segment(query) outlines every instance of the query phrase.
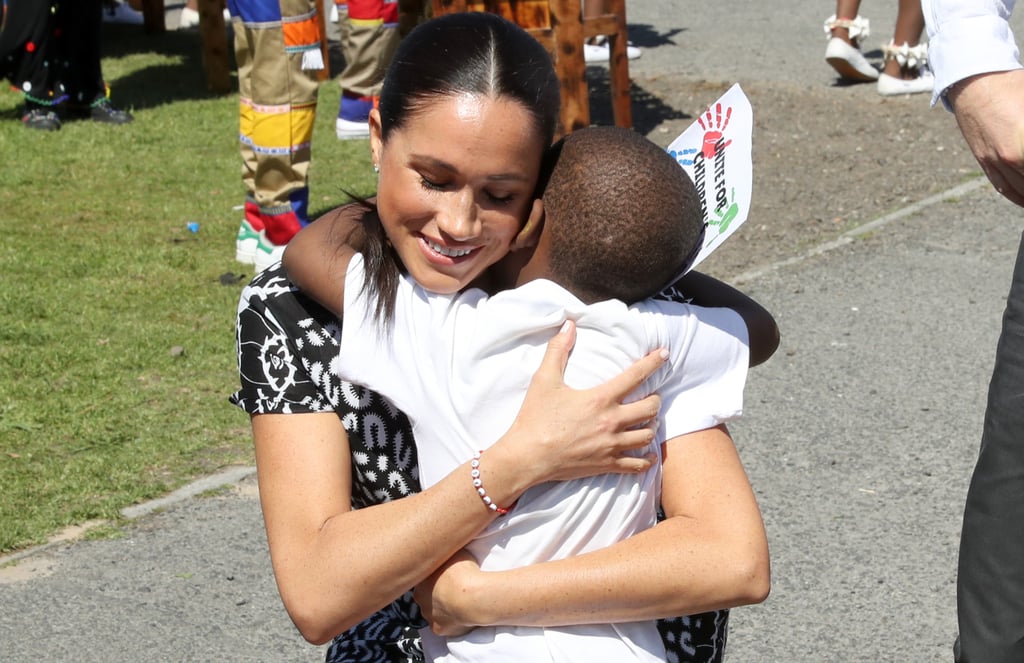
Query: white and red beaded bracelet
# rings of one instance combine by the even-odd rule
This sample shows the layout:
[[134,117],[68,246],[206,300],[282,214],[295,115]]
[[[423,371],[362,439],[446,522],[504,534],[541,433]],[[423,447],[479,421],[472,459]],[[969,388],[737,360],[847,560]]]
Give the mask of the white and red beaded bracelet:
[[496,512],[500,517],[505,515],[515,506],[515,502],[509,508],[504,508],[495,503],[487,494],[482,482],[480,469],[480,462],[483,451],[477,451],[470,462],[471,466],[471,476],[473,485],[486,507],[490,510]]

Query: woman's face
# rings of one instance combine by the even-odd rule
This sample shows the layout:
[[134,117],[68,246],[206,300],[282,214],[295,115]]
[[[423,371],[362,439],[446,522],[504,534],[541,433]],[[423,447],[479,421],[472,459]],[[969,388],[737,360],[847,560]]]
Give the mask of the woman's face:
[[382,143],[379,116],[375,110],[371,116],[371,146],[374,161],[379,167],[377,209],[384,230],[410,275],[426,290],[449,295],[462,289],[507,254],[530,209],[544,145],[527,110],[515,101],[468,94],[440,97],[410,116],[405,125],[390,134],[386,143]]

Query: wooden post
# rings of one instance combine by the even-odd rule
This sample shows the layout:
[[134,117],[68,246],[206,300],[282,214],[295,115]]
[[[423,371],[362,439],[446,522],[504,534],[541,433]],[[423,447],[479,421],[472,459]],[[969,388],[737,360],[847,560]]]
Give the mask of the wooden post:
[[579,0],[553,0],[549,3],[551,11],[551,26],[555,34],[555,65],[561,88],[562,102],[561,113],[562,133],[567,134],[590,125],[589,99],[583,51],[584,39],[581,12],[581,4]]
[[316,0],[317,4],[317,20],[319,29],[321,53],[324,65],[322,69],[317,72],[317,80],[324,81],[330,78],[329,47],[327,33],[327,17],[324,10],[324,4],[323,0]]
[[207,86],[210,91],[221,94],[227,93],[233,90],[230,75],[230,56],[227,43],[226,28],[223,17],[221,0],[198,0],[198,9],[200,17],[199,28],[202,44],[202,58],[207,81]]
[[142,0],[141,4],[144,22],[143,27],[145,33],[150,34],[160,34],[166,32],[165,13],[165,5],[164,0]]
[[611,56],[609,75],[611,102],[615,126],[632,128],[631,98],[631,83],[628,72],[627,37],[628,32],[627,28],[625,0],[610,0],[611,9],[616,18],[616,31],[608,36]]

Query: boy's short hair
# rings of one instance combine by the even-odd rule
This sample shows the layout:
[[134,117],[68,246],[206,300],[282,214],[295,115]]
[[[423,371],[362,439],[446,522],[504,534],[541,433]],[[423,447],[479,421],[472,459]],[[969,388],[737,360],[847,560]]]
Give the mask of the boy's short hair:
[[549,234],[551,275],[586,304],[612,298],[631,303],[652,295],[671,281],[695,255],[695,245],[702,239],[704,224],[695,186],[681,166],[663,149],[631,129],[615,127],[590,127],[573,132],[554,145],[548,153],[542,198],[545,210],[545,233]]

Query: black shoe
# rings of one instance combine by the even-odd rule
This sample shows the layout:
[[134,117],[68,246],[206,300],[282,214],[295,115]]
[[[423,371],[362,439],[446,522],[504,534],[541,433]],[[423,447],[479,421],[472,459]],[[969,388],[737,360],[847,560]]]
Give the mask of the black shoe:
[[59,117],[54,111],[39,107],[27,108],[21,119],[24,126],[34,129],[48,131],[55,131],[61,129],[61,123]]
[[104,99],[89,108],[89,115],[92,120],[98,122],[118,125],[130,123],[134,119],[132,115],[126,111],[115,109],[108,99]]

